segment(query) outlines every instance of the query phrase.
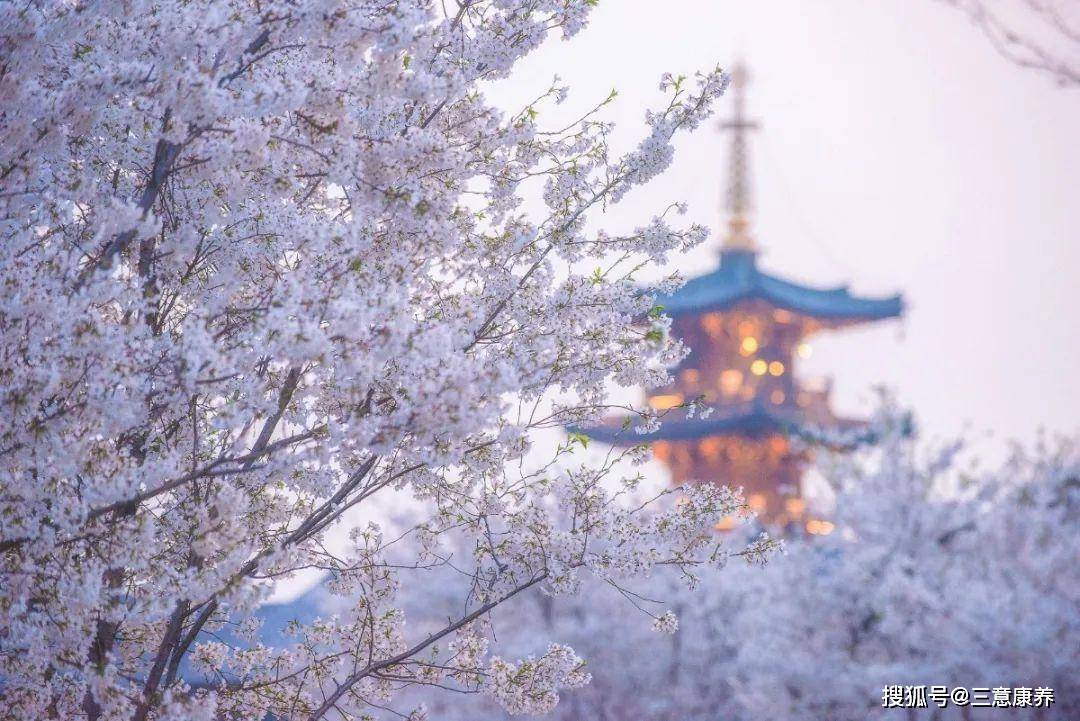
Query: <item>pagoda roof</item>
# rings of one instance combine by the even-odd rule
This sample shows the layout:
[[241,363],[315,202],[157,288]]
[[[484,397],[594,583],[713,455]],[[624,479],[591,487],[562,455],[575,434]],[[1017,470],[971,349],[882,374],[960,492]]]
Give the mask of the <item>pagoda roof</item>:
[[[759,399],[743,403],[713,407],[708,418],[687,418],[683,416],[663,421],[659,429],[648,433],[639,433],[633,428],[614,422],[590,427],[570,429],[598,441],[615,445],[628,446],[659,441],[686,441],[721,435],[737,435],[749,437],[759,437],[777,433],[815,437],[823,430],[848,431],[866,427],[865,422],[839,418],[834,418],[824,423],[817,418],[812,418],[797,407],[767,404]],[[844,444],[858,445],[868,440],[854,437]]]
[[852,296],[846,286],[826,289],[803,286],[764,272],[757,267],[756,253],[751,250],[729,250],[722,251],[720,267],[715,271],[692,279],[671,295],[659,296],[655,302],[663,307],[665,314],[674,317],[728,309],[744,301],[759,299],[773,306],[813,318],[856,322],[878,320],[901,316],[903,309],[903,300],[900,295],[878,298]]

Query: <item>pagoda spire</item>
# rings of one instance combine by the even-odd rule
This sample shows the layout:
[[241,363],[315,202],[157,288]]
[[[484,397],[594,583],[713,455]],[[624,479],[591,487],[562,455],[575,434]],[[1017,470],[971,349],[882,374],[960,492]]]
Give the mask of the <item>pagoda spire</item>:
[[734,117],[720,123],[720,129],[731,132],[726,209],[728,216],[728,230],[723,242],[722,251],[757,252],[757,246],[748,231],[749,223],[749,212],[752,206],[748,175],[747,132],[759,128],[758,122],[746,118],[745,111],[745,94],[749,79],[749,73],[745,65],[740,62],[733,68],[731,84],[734,95]]

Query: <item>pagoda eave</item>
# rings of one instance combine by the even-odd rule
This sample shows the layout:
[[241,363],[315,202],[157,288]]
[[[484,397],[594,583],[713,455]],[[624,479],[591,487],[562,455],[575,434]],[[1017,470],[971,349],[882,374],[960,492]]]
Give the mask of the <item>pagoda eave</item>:
[[710,417],[688,419],[684,417],[663,421],[659,429],[646,433],[638,433],[634,428],[614,423],[585,428],[570,429],[600,442],[620,446],[631,446],[658,441],[693,441],[715,436],[734,435],[751,438],[759,438],[777,434],[814,437],[823,433],[851,431],[865,426],[863,421],[839,418],[831,418],[824,421],[812,420],[798,409],[770,407],[759,403],[749,403],[731,407],[715,408]]
[[757,266],[755,253],[744,251],[726,251],[722,255],[720,268],[712,273],[692,279],[671,295],[658,297],[656,302],[664,308],[665,315],[676,317],[728,310],[748,302],[759,301],[776,308],[833,325],[843,325],[882,320],[902,316],[904,309],[903,296],[897,295],[880,298],[870,298],[851,295],[846,286],[834,288],[816,288],[800,285],[763,272]]

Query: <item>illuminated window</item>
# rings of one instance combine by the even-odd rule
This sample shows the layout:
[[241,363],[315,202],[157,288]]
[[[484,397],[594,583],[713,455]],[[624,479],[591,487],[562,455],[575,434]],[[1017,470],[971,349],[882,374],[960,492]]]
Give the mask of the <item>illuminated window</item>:
[[658,410],[667,410],[680,405],[683,403],[683,396],[679,394],[667,394],[654,396],[649,399],[649,403]]
[[770,399],[773,404],[780,404],[784,402],[785,398],[785,394],[782,390],[776,389],[771,392]]
[[734,395],[738,393],[743,381],[743,376],[742,372],[736,369],[726,369],[720,373],[720,388],[724,395]]
[[757,376],[765,375],[768,370],[768,363],[762,359],[755,359],[750,368],[752,373]]
[[797,346],[796,351],[800,358],[807,358],[811,357],[813,350],[811,346],[807,343],[801,343]]
[[706,438],[700,442],[699,449],[702,457],[713,462],[719,458],[722,444],[719,438]]
[[738,325],[738,331],[740,336],[753,336],[757,335],[758,327],[758,323],[751,319],[742,320]]
[[718,338],[723,334],[724,325],[722,315],[718,313],[708,313],[702,317],[702,326],[711,337]]
[[773,361],[768,364],[768,370],[771,375],[775,376],[779,376],[783,374],[785,370],[784,364],[779,361]]
[[740,347],[740,352],[744,355],[748,356],[756,352],[759,346],[756,338],[752,336],[748,336],[742,339]]

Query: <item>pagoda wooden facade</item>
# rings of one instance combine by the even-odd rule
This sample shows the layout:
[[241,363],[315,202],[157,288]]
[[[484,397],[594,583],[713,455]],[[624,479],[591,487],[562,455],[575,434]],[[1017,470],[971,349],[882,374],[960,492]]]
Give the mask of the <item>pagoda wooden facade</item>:
[[[757,248],[748,231],[749,196],[746,169],[746,133],[757,126],[744,118],[745,70],[734,73],[735,117],[722,125],[732,136],[727,208],[730,220],[717,271],[693,279],[676,292],[657,301],[673,320],[673,333],[689,347],[690,353],[673,372],[673,383],[650,394],[649,402],[654,408],[668,412],[660,429],[643,437],[653,445],[655,455],[669,467],[676,483],[706,479],[742,487],[752,507],[768,522],[781,526],[807,522],[799,485],[808,457],[803,444],[792,444],[793,435],[813,429],[852,429],[862,422],[838,417],[831,412],[829,385],[814,387],[800,381],[796,371],[799,361],[810,354],[809,338],[817,332],[901,316],[903,309],[902,297],[864,298],[851,295],[845,287],[826,289],[806,287],[769,274],[759,268]],[[615,424],[587,430],[596,439],[621,444],[644,440]],[[700,396],[712,410],[710,417],[688,419],[678,406]],[[807,527],[812,533],[821,521],[810,520]]]

